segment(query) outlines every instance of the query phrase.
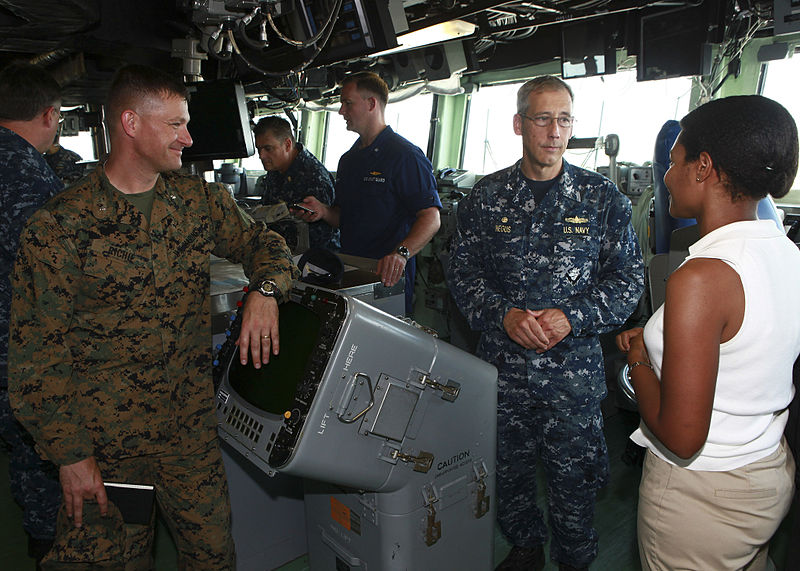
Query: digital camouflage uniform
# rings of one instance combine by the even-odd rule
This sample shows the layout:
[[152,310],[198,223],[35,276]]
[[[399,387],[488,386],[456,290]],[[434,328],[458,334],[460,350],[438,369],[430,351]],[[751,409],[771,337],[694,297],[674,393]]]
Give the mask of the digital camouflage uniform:
[[78,181],[84,174],[85,170],[84,165],[77,163],[82,160],[81,156],[77,153],[58,145],[58,149],[52,153],[48,152],[44,154],[44,158],[62,182],[66,186]]
[[[278,171],[270,171],[257,179],[254,194],[262,196],[262,204],[269,205],[283,201],[289,205],[302,202],[306,196],[313,196],[323,203],[329,205],[334,203],[334,179],[324,165],[305,148],[297,142],[298,154],[285,173]],[[310,247],[319,247],[337,251],[340,247],[339,230],[320,220],[309,224],[309,239]],[[289,243],[296,243],[296,224],[280,222],[274,225],[277,231],[284,235]]]
[[[631,204],[610,181],[594,173],[564,163],[561,177],[537,205],[519,163],[483,178],[458,206],[458,227],[451,267],[454,297],[474,330],[482,332],[477,355],[498,367],[498,522],[513,544],[531,548],[546,543],[547,531],[541,510],[536,506],[536,464],[541,461],[548,484],[549,521],[552,532],[551,559],[578,567],[587,566],[597,555],[597,535],[592,522],[596,492],[608,479],[608,461],[599,403],[607,395],[599,334],[621,325],[632,312],[643,289],[643,267],[636,237],[630,223]],[[503,317],[513,307],[532,309],[557,308],[563,311],[572,326],[571,334],[541,355],[512,341],[503,328]]]
[[[168,516],[187,511],[192,519],[172,522],[183,565],[193,569],[224,569],[232,566],[229,503],[216,435],[213,401],[210,309],[210,253],[241,264],[252,281],[272,278],[285,298],[296,272],[283,239],[241,211],[225,187],[175,173],[161,175],[156,184],[150,223],[122,194],[111,186],[101,166],[77,184],[59,195],[33,216],[24,231],[13,281],[10,393],[14,411],[49,459],[61,466],[94,456],[105,479],[141,482],[141,474],[151,472],[158,502]],[[112,559],[111,567],[119,564],[107,540],[99,548],[92,535],[104,522],[89,522],[76,534],[59,534],[53,551],[67,559],[89,551],[95,559]],[[152,527],[125,525],[126,536],[115,541],[126,546],[126,559],[132,561],[149,549]]]
[[52,539],[55,534],[55,516],[62,498],[56,466],[40,457],[29,434],[14,418],[8,402],[7,362],[11,292],[10,274],[16,255],[20,235],[27,219],[52,196],[63,189],[63,185],[38,151],[24,139],[9,129],[0,126],[0,434],[9,447],[9,474],[12,494],[23,509],[23,527],[33,538],[41,540]]

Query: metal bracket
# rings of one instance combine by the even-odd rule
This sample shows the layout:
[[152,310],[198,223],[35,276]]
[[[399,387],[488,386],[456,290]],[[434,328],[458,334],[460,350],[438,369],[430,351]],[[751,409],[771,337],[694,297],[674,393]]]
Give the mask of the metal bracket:
[[473,462],[473,470],[475,477],[476,488],[474,493],[475,501],[473,508],[473,514],[476,519],[480,518],[488,512],[490,508],[490,497],[486,492],[487,489],[485,479],[487,475],[486,465],[481,461]]
[[425,531],[424,538],[426,545],[431,546],[435,544],[440,539],[442,534],[441,527],[441,521],[436,520],[436,511],[434,505],[438,500],[435,490],[429,484],[425,484],[422,489],[427,511],[425,518]]
[[428,452],[422,451],[416,456],[404,453],[398,450],[393,450],[390,454],[391,458],[400,460],[404,462],[414,462],[413,470],[417,472],[427,473],[432,466],[434,455]]
[[455,401],[460,392],[460,383],[450,380],[444,385],[430,378],[427,374],[423,374],[418,381],[424,386],[429,387],[433,389],[442,391],[441,399],[451,402]]

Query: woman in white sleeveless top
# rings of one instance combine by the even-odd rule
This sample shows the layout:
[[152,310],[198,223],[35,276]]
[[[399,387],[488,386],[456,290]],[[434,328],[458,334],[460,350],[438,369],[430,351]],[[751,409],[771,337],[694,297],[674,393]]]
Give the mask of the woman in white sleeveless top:
[[670,212],[674,217],[697,218],[700,239],[691,247],[686,261],[668,278],[665,301],[644,327],[627,331],[616,337],[619,348],[625,351],[642,421],[632,440],[647,448],[639,494],[638,537],[641,561],[644,570],[760,570],[766,567],[768,542],[790,507],[793,491],[794,461],[782,438],[793,393],[792,366],[800,350],[800,316],[796,307],[800,272],[800,251],[771,220],[757,220],[757,202],[768,194],[778,198],[788,193],[798,166],[798,134],[792,117],[780,104],[760,96],[738,96],[712,101],[691,112],[681,122],[682,130],[672,150],[665,182],[671,194]]

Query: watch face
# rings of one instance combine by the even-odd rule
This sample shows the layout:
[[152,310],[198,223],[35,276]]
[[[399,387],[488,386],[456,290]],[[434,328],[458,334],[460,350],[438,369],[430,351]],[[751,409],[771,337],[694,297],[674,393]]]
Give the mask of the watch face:
[[276,292],[276,287],[274,283],[270,280],[266,280],[260,283],[258,289],[262,295],[269,296],[275,296]]
[[410,252],[407,247],[403,246],[401,246],[397,248],[396,252],[402,256],[407,259],[410,257]]

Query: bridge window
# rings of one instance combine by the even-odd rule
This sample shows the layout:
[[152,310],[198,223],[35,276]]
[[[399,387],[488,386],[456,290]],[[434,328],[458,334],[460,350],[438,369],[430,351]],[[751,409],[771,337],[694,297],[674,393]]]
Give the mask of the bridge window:
[[[800,102],[797,97],[797,93],[800,92],[800,58],[793,58],[771,61],[767,63],[763,81],[763,85],[761,94],[780,103],[792,114],[796,123],[800,126]],[[800,204],[800,176],[798,176],[792,185],[792,189],[788,195],[778,201],[783,203]]]
[[59,137],[59,144],[64,148],[70,150],[79,154],[84,161],[92,161],[96,159],[91,131],[80,131],[78,135],[70,136],[63,136]]
[[[692,78],[680,78],[636,83],[635,69],[607,76],[573,79],[568,81],[575,94],[574,114],[577,119],[573,133],[575,137],[586,138],[617,134],[620,139],[620,150],[617,160],[640,164],[652,160],[655,139],[663,123],[669,119],[679,119],[688,112]],[[521,157],[521,141],[513,132],[513,116],[516,111],[516,93],[523,82],[482,88],[471,95],[470,114],[468,119],[463,168],[484,174],[509,166]],[[565,157],[570,163],[592,169],[609,163],[603,151],[575,150],[566,152]]]
[[[397,102],[390,102],[387,106],[385,112],[386,123],[396,132],[403,136],[426,152],[428,143],[433,96],[430,92]],[[339,159],[353,144],[358,137],[356,133],[346,130],[345,120],[335,112],[328,112],[325,151],[323,162],[328,169],[334,172],[337,168]]]

